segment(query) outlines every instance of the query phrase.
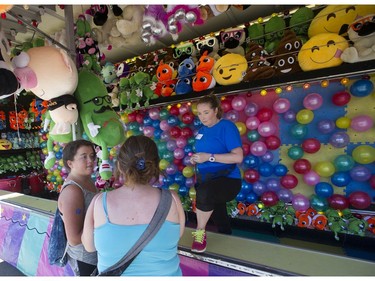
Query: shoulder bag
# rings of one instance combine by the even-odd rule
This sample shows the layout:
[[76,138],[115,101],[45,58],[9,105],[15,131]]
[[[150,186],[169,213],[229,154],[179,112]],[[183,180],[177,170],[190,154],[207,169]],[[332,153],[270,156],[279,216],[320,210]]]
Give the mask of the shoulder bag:
[[164,222],[169,212],[171,204],[172,196],[170,191],[166,189],[161,189],[161,198],[153,217],[148,226],[141,236],[132,248],[126,253],[124,257],[115,264],[110,267],[106,270],[98,274],[97,269],[90,276],[121,276],[121,275],[146,245],[156,234],[159,230]]

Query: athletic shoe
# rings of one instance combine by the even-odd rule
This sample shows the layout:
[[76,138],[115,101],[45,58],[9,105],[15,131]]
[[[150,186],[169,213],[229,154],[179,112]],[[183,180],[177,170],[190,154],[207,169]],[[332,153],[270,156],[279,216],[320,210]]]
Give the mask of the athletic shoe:
[[194,239],[191,250],[193,252],[199,253],[203,253],[206,249],[207,244],[206,241],[206,233],[204,229],[202,229],[198,230],[194,231],[196,232],[192,232]]

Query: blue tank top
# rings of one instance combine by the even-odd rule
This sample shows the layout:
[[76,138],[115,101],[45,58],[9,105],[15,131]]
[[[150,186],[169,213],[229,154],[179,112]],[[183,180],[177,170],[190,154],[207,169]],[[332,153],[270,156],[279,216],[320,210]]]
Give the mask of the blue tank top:
[[[133,261],[127,269],[123,272],[122,276],[183,276],[179,265],[180,261],[177,252],[177,247],[179,239],[180,229],[180,225],[169,221],[165,221],[161,228],[151,241],[144,248]],[[98,271],[102,272],[120,260],[137,241],[149,224],[129,225],[120,225],[111,223],[108,217],[106,197],[108,196],[106,192],[102,195],[104,212],[107,218],[106,223],[94,229],[94,241],[98,256]]]

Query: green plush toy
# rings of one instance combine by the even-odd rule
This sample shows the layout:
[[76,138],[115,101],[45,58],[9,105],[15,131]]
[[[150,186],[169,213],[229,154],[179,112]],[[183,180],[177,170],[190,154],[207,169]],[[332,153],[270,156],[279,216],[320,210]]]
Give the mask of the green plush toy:
[[286,24],[284,19],[278,16],[272,16],[265,24],[264,28],[265,30],[265,50],[266,50],[268,54],[273,54],[273,53],[277,48],[281,39],[284,35],[284,31],[286,27]]
[[[251,24],[248,28],[248,37],[246,40],[248,46],[250,42],[257,43],[255,44],[262,46],[263,48],[265,44],[264,31],[264,27],[262,24],[258,23],[253,23],[255,24]],[[246,54],[249,50],[248,47],[246,49]]]
[[102,151],[101,162],[99,166],[99,173],[102,179],[109,180],[112,175],[112,168],[109,162],[109,152],[108,148],[122,144],[125,140],[124,129],[119,117],[115,111],[111,108],[111,99],[101,78],[87,70],[81,70],[78,75],[78,85],[74,94],[78,102],[80,118],[85,132],[89,139],[94,143],[101,147]]
[[311,21],[314,17],[314,13],[311,8],[305,7],[300,7],[291,17],[289,23],[289,27],[296,35],[302,42],[302,44],[306,43],[309,38],[308,35],[308,31]]

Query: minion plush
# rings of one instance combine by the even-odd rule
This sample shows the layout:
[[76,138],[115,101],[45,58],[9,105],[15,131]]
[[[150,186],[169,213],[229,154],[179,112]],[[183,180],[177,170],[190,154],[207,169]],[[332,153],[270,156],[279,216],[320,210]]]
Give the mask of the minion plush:
[[240,54],[230,53],[223,56],[217,61],[215,62],[213,70],[213,76],[217,83],[221,85],[226,85],[237,84],[241,82],[246,73],[247,67],[248,69],[246,58]]

